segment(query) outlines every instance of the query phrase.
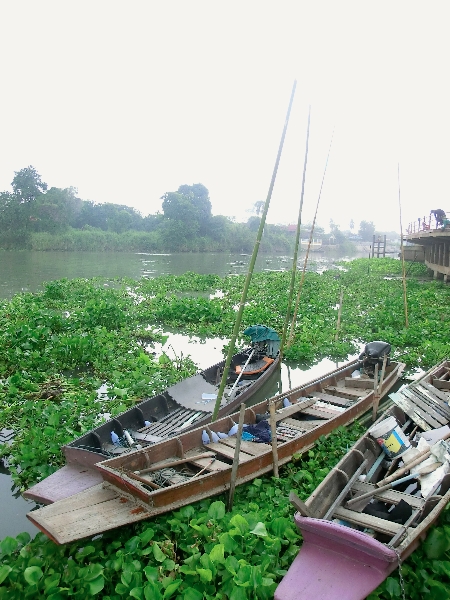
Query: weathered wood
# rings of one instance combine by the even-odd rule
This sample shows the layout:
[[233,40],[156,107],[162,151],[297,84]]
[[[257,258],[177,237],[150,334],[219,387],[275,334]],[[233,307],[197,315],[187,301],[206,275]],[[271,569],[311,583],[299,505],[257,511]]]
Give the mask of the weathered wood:
[[327,386],[324,390],[334,393],[339,396],[345,398],[352,399],[359,398],[367,394],[370,388],[358,390],[347,387]]
[[228,504],[228,510],[231,511],[233,506],[234,494],[237,476],[237,472],[240,460],[240,448],[243,428],[245,416],[245,405],[243,402],[240,407],[240,411],[238,427],[237,434],[236,445],[234,451],[233,461],[231,473],[230,478],[230,484]]
[[310,395],[315,399],[321,400],[329,403],[344,407],[347,407],[351,405],[352,401],[347,398],[342,398],[336,395],[326,394],[322,392],[314,392]]
[[361,473],[366,469],[368,462],[369,461],[365,460],[363,462],[349,479],[347,483],[331,504],[329,508],[325,514],[323,518],[326,519],[330,519],[333,515],[335,510],[342,502],[345,498],[349,492],[353,484],[358,478]]
[[[206,446],[214,452],[228,458],[232,460],[235,452],[234,448],[228,445],[219,442],[217,443],[211,443]],[[252,455],[242,451],[239,454],[239,462],[243,462],[252,458]]]
[[424,383],[417,385],[414,389],[421,394],[427,398],[428,402],[435,406],[435,409],[445,416],[450,420],[450,408],[448,404],[449,398],[448,394],[439,390],[433,386],[424,382]]
[[299,513],[303,516],[310,517],[314,517],[313,513],[310,510],[303,501],[299,498],[295,492],[291,491],[289,495],[289,500],[291,503]]
[[297,413],[302,412],[307,408],[315,403],[314,399],[308,398],[304,400],[290,406],[278,410],[275,415],[275,421],[277,422],[285,418]]
[[318,406],[312,406],[302,411],[307,415],[324,419],[331,419],[340,413],[337,411],[333,411],[330,407],[330,409]]
[[191,462],[199,459],[211,457],[213,456],[213,452],[204,452],[204,453],[197,455],[187,457],[180,459],[169,460],[160,462],[149,467],[136,472],[135,474],[140,475],[160,470],[164,468],[168,468]]
[[[268,448],[267,444],[250,441],[241,440],[240,445],[240,450],[249,454],[255,456],[261,455],[266,453]],[[219,443],[234,448],[236,447],[237,437],[229,437],[227,438],[221,439]]]
[[374,498],[390,504],[398,504],[403,499],[414,508],[421,508],[424,504],[424,499],[412,495],[397,491],[393,489],[382,491],[374,484],[365,482],[355,481],[352,487],[352,491],[364,493],[374,491]]
[[434,379],[433,382],[433,386],[438,389],[443,390],[450,390],[450,381],[446,380]]
[[418,395],[414,393],[406,388],[401,392],[405,398],[415,406],[415,411],[433,428],[437,428],[448,423],[448,419],[446,419],[440,415],[436,413],[432,407],[424,402]]
[[273,467],[274,477],[279,478],[278,462],[277,439],[276,422],[275,403],[271,402],[269,405],[270,417],[270,424],[272,444]]
[[401,525],[396,523],[390,522],[381,518],[347,509],[343,507],[339,507],[334,511],[334,516],[336,517],[366,528],[370,528],[382,533],[392,536],[396,534],[401,529]]
[[417,410],[417,407],[413,404],[404,396],[399,392],[389,394],[390,399],[400,408],[417,424],[425,431],[427,431],[433,428],[429,424],[422,416]]
[[349,388],[359,388],[368,389],[372,387],[374,383],[374,381],[368,377],[355,377],[357,378],[349,377],[345,377],[345,386]]

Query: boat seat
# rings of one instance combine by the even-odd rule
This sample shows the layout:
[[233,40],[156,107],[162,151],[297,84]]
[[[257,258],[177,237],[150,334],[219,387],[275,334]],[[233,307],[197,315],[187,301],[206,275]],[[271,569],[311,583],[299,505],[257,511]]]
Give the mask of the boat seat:
[[[205,450],[209,450],[233,460],[235,452],[235,448],[225,444],[219,443],[210,443],[205,446]],[[241,450],[239,453],[239,463],[244,462],[253,458],[254,457],[250,454]]]
[[334,512],[334,517],[354,524],[366,528],[373,529],[378,532],[388,535],[392,537],[398,533],[403,527],[402,525],[377,517],[341,507],[337,507]]

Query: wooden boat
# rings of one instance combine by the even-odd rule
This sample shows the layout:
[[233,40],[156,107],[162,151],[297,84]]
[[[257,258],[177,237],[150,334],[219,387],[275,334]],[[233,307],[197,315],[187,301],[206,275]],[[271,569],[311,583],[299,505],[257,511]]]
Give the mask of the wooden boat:
[[[449,396],[442,388],[449,390],[450,362],[445,361],[432,369],[421,378],[390,396],[396,404],[361,438],[326,477],[304,504],[295,494],[291,494],[291,501],[297,509],[295,522],[303,537],[303,543],[299,553],[275,592],[275,600],[304,600],[314,598],[325,600],[363,600],[385,580],[417,547],[450,499],[450,475],[446,466],[436,467],[442,464],[427,451],[417,458],[422,448],[408,448],[410,441],[422,438],[431,445],[450,436],[450,428],[447,424],[450,418]],[[386,424],[385,435],[377,438]],[[422,473],[419,484],[415,472]],[[394,423],[388,420],[394,416]]]
[[[142,402],[62,447],[66,460],[65,466],[24,492],[22,496],[39,503],[48,504],[73,495],[101,482],[102,478],[94,466],[99,461],[159,442],[172,436],[210,422],[218,392],[225,363],[224,360],[170,387],[166,391]],[[233,356],[224,393],[218,415],[220,417],[233,412],[240,403],[247,402],[278,372],[280,338],[274,330],[261,324],[246,329],[243,333],[251,338],[251,346]]]
[[[225,491],[230,487],[232,468],[237,440],[232,434],[237,429],[238,413],[220,419],[209,425],[186,432],[142,449],[100,462],[96,466],[104,482],[80,493],[29,513],[28,518],[41,530],[59,544],[94,535],[109,529],[149,518]],[[257,432],[268,428],[267,418],[272,404],[276,411],[270,425],[276,428],[276,444],[258,442],[254,440],[240,442],[236,480],[236,486],[272,470],[275,453],[280,466],[289,461],[294,453],[303,452],[310,448],[321,435],[326,435],[339,426],[349,423],[370,409],[378,394],[386,394],[398,380],[404,368],[404,363],[387,361],[383,381],[374,380],[373,360],[365,355],[322,377],[246,409],[244,419],[248,432],[257,425]]]

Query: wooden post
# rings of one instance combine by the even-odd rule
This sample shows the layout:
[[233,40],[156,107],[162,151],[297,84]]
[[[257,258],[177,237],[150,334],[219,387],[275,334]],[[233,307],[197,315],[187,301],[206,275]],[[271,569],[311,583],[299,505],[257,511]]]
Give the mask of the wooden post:
[[378,410],[379,399],[377,395],[378,391],[378,371],[379,369],[378,362],[375,367],[374,378],[374,390],[373,409],[372,420],[375,421],[376,419],[377,410]]
[[237,435],[236,443],[233,461],[230,481],[230,485],[228,505],[228,510],[231,511],[233,505],[235,488],[239,463],[239,459],[240,449],[245,413],[245,404],[241,402],[240,408],[240,412]]
[[272,442],[273,466],[273,471],[274,477],[279,478],[278,461],[277,443],[276,426],[275,402],[271,401],[269,406],[270,414],[270,423]]
[[381,396],[384,379],[387,360],[387,354],[385,354],[383,358],[382,371],[381,370],[380,380],[378,384],[374,395],[373,410],[372,420],[374,421],[376,420],[378,408]]

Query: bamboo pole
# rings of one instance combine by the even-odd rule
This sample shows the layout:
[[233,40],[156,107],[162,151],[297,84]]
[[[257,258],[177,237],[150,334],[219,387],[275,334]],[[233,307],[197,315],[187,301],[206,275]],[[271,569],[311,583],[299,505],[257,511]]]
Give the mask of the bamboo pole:
[[236,443],[233,461],[231,474],[230,479],[230,484],[228,504],[228,510],[231,511],[233,506],[235,488],[236,484],[237,474],[239,464],[240,444],[241,446],[242,431],[244,423],[245,411],[245,404],[241,402],[240,408],[240,412],[237,435]]
[[325,165],[324,171],[317,201],[315,213],[311,229],[309,241],[304,262],[301,280],[299,285],[294,312],[291,322],[290,334],[287,345],[288,349],[292,344],[295,332],[295,325],[301,293],[305,276],[306,268],[310,249],[312,241],[315,224],[322,191],[325,177],[332,144],[333,138],[333,134],[332,134]]
[[222,377],[212,417],[212,422],[217,419],[218,414],[227,380],[229,370],[231,362],[235,349],[235,345],[238,335],[249,288],[263,232],[273,190],[280,160],[285,138],[296,87],[296,81],[294,81],[287,113],[272,176],[259,227],[255,244],[250,262],[238,311],[233,332],[231,339]]
[[382,389],[384,381],[385,371],[387,360],[387,354],[385,354],[383,358],[382,368],[379,382],[377,381],[378,377],[378,373],[377,371],[378,363],[376,366],[375,387],[373,405],[372,419],[374,423],[377,416],[378,408],[381,396]]
[[275,402],[271,401],[269,406],[270,416],[271,439],[273,459],[273,471],[274,477],[279,478],[278,459],[277,442],[276,425]]
[[311,106],[309,107],[308,116],[306,140],[306,145],[304,161],[300,202],[297,225],[292,268],[292,272],[290,286],[287,309],[284,323],[280,348],[280,360],[281,362],[284,347],[286,340],[290,318],[292,301],[293,300],[295,283],[297,269],[298,249],[300,240],[301,224],[302,212],[304,196],[305,183],[308,154]]
[[406,282],[405,263],[404,254],[403,235],[402,224],[401,205],[400,192],[400,182],[399,163],[398,165],[398,190],[399,212],[400,223],[401,245],[402,273],[403,289],[404,304],[405,318],[405,326],[407,329],[409,325],[408,320],[408,310],[407,301]]
[[336,328],[335,341],[339,340],[338,339],[340,327],[341,318],[342,310],[343,298],[344,292],[342,288],[341,290],[339,304],[338,314]]

